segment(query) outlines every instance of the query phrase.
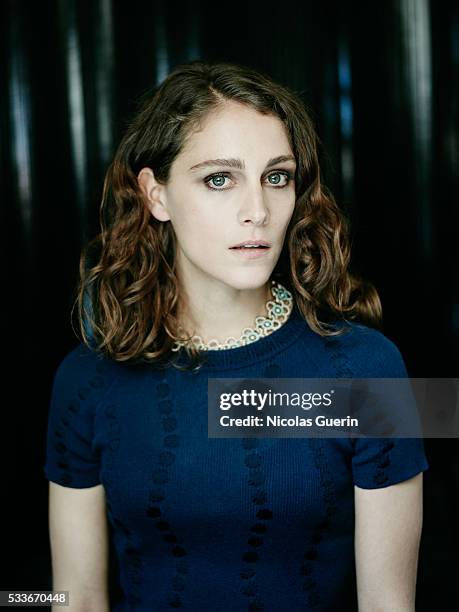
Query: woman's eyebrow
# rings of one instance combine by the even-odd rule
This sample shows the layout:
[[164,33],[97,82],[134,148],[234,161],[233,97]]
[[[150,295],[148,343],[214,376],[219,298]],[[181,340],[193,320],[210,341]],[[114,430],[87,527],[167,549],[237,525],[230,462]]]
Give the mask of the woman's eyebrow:
[[[221,166],[239,169],[244,169],[245,165],[243,161],[237,158],[231,158],[225,159],[220,158],[203,161],[193,166],[188,170],[193,171],[204,167],[215,166]],[[291,161],[295,162],[295,158],[291,155],[283,155],[276,157],[269,160],[265,168],[269,168],[283,162]]]

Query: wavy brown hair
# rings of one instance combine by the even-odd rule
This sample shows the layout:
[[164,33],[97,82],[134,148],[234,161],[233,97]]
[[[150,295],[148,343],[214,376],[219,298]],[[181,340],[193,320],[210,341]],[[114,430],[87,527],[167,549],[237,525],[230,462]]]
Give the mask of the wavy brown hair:
[[[177,67],[158,88],[142,97],[138,111],[128,126],[105,177],[100,214],[101,233],[83,249],[80,261],[80,279],[76,301],[81,338],[89,346],[121,362],[160,362],[170,359],[177,336],[180,293],[175,262],[175,234],[170,222],[160,222],[154,218],[147,207],[137,179],[138,174],[143,167],[151,168],[157,181],[165,185],[169,178],[171,166],[187,139],[210,113],[229,100],[245,104],[261,113],[277,116],[283,123],[297,163],[295,178],[296,202],[281,254],[272,276],[292,292],[296,305],[311,328],[320,335],[333,335],[341,332],[332,324],[334,320],[354,319],[378,328],[381,322],[381,305],[376,289],[349,272],[350,246],[347,221],[332,196],[321,182],[318,154],[318,139],[312,122],[301,100],[294,92],[252,69],[235,64],[194,61]],[[199,357],[195,350],[188,350],[190,357]]]

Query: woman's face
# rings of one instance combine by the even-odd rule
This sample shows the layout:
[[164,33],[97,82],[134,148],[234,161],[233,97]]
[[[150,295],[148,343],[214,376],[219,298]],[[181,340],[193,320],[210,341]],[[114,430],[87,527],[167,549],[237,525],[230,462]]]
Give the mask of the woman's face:
[[[167,184],[159,186],[150,206],[153,215],[161,221],[170,220],[177,236],[178,247],[177,258],[179,276],[185,281],[185,286],[195,283],[204,290],[210,288],[209,281],[223,284],[234,289],[253,289],[261,287],[268,281],[280,255],[286,231],[295,206],[295,160],[282,122],[276,116],[264,115],[240,103],[229,102],[207,117],[201,130],[191,134],[171,167],[170,178]],[[265,247],[236,248],[239,243],[262,241]]]

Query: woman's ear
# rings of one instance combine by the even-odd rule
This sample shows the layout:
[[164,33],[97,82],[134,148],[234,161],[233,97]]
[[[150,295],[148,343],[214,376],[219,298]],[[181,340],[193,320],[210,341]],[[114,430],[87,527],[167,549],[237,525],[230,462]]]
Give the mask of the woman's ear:
[[153,216],[160,221],[170,221],[170,216],[167,210],[163,185],[157,182],[154,176],[152,168],[144,167],[137,176],[138,183],[145,197],[145,202]]

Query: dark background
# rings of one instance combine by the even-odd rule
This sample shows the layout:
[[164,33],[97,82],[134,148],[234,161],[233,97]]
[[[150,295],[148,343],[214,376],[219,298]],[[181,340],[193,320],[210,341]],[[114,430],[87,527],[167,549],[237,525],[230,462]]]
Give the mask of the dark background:
[[[9,570],[2,573],[0,590],[51,588],[47,525],[47,483],[43,474],[47,412],[52,377],[60,360],[77,343],[69,321],[77,278],[79,253],[83,243],[98,231],[98,209],[104,173],[138,96],[161,81],[176,64],[193,59],[234,61],[260,69],[299,93],[313,115],[323,146],[324,179],[352,221],[354,268],[377,285],[384,305],[384,333],[400,347],[411,377],[456,377],[459,352],[458,214],[459,114],[459,4],[452,0],[313,1],[274,4],[122,0],[50,0],[43,2],[5,0],[0,3],[0,142],[3,297],[2,301],[3,441],[2,558]],[[458,605],[459,532],[459,446],[456,440],[425,440],[430,469],[425,475],[425,510],[418,580],[417,611],[454,610]]]

